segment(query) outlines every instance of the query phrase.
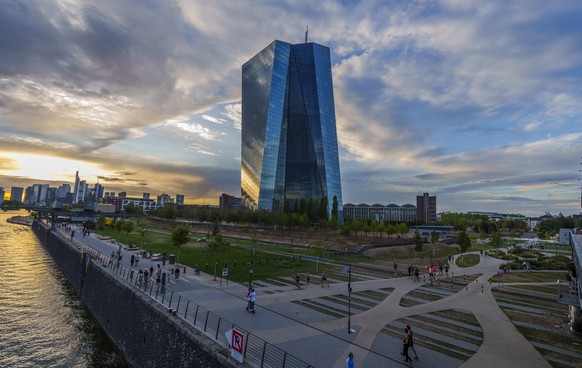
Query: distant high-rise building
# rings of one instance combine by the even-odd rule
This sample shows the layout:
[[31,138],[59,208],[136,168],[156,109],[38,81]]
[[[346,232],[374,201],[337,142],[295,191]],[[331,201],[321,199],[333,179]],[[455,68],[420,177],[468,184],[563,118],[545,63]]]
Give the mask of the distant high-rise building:
[[20,187],[12,187],[11,189],[11,193],[10,200],[15,201],[22,202],[24,190],[24,188]]
[[164,193],[158,196],[157,197],[157,205],[160,207],[162,207],[168,204],[170,204],[174,203],[174,201],[169,194],[166,194]]
[[104,192],[104,188],[101,184],[97,183],[96,183],[94,187],[93,193],[95,202],[96,201],[98,201],[103,198]]
[[56,199],[59,201],[63,202],[67,202],[70,192],[71,188],[70,184],[61,184],[58,188],[56,192]]
[[230,210],[237,209],[242,207],[242,203],[241,198],[226,194],[227,193],[222,193],[220,197],[219,198],[219,208],[225,210]]
[[280,41],[274,41],[242,66],[242,138],[241,193],[242,201],[248,208],[279,212],[286,208],[293,208],[297,202],[314,200],[318,202],[327,201],[327,213],[331,216],[335,198],[339,222],[343,219],[343,208],[330,55],[330,48],[315,43],[291,44]]
[[5,192],[4,188],[2,187],[0,187],[0,204],[2,204],[4,202]]
[[73,188],[73,203],[77,203],[79,200],[79,190],[80,180],[79,173],[80,172],[76,171],[74,187]]
[[150,198],[150,193],[148,193],[144,192],[142,196],[142,199],[147,200],[151,199]]
[[184,204],[184,195],[180,194],[176,194],[176,205],[179,206],[183,206]]
[[120,192],[118,193],[118,197],[122,198],[126,198],[127,197],[127,193],[124,191],[125,192]]
[[423,196],[417,196],[417,221],[426,224],[431,224],[436,223],[437,219],[436,198],[436,196],[429,196],[429,193],[423,193]]

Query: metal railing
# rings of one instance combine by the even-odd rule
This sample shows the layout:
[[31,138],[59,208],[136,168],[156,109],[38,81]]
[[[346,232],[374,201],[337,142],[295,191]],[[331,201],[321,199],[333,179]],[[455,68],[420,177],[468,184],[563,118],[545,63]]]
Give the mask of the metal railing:
[[174,291],[168,286],[162,285],[150,277],[146,278],[135,270],[122,264],[113,257],[104,254],[91,246],[80,243],[81,249],[92,257],[92,261],[96,262],[108,268],[128,283],[169,309],[179,317],[218,343],[225,348],[229,348],[229,343],[224,334],[233,327],[245,335],[245,344],[243,354],[245,363],[254,367],[311,368],[313,366],[269,343],[257,336],[212,312]]

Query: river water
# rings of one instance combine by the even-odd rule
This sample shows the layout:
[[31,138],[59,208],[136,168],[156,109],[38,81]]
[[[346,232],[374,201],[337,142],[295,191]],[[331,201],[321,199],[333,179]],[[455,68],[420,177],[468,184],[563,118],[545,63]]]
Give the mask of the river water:
[[100,327],[76,292],[70,285],[29,227],[5,222],[9,217],[29,214],[25,211],[0,212],[0,367],[130,367],[113,343]]

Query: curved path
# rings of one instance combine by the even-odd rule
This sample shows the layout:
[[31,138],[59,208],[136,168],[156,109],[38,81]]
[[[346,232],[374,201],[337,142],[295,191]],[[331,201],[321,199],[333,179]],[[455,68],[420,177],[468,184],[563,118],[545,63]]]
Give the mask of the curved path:
[[[310,354],[327,354],[325,365],[340,368],[345,367],[345,358],[350,350],[356,354],[356,366],[362,367],[371,348],[378,339],[383,328],[392,321],[409,316],[456,308],[472,312],[482,327],[483,341],[477,352],[459,367],[516,367],[526,365],[531,368],[551,366],[517,330],[498,305],[492,293],[488,280],[497,273],[503,261],[491,257],[481,256],[479,265],[460,269],[453,262],[450,271],[456,275],[482,275],[469,284],[467,289],[463,288],[457,293],[436,301],[410,307],[401,307],[399,303],[403,296],[422,285],[406,277],[394,279],[381,279],[352,282],[353,292],[387,288],[395,289],[381,303],[366,311],[351,316],[351,325],[355,332],[348,335],[346,330],[347,318],[329,320],[325,322],[303,323],[291,318],[293,307],[290,302],[345,293],[348,283],[335,283],[329,288],[314,287],[297,290],[291,287],[280,286],[260,287],[257,303],[260,313],[251,315],[244,311],[246,286],[234,283],[221,285],[209,274],[194,275],[191,269],[180,277],[180,283],[172,283],[172,287],[181,294],[235,322],[273,344],[285,345],[290,353],[300,357],[306,357]],[[75,236],[75,242],[89,245],[109,254],[119,248],[116,244],[98,239],[93,235],[89,237]],[[420,361],[413,362],[416,367],[431,367],[439,365],[422,356]],[[146,268],[157,263],[143,258],[139,265]],[[122,250],[124,264],[129,263],[130,253]],[[333,340],[328,337],[340,336],[341,340]],[[323,353],[322,348],[330,349]]]

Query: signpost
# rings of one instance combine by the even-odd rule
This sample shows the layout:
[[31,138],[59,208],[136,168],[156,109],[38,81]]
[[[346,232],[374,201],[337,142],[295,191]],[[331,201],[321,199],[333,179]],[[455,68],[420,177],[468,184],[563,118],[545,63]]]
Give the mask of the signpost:
[[348,273],[348,334],[351,334],[352,332],[356,332],[351,329],[351,294],[352,290],[351,285],[351,264],[346,266],[345,266],[343,270],[344,273]]
[[244,334],[241,332],[233,328],[225,333],[225,335],[230,345],[231,349],[231,357],[237,361],[242,364],[244,356],[243,352],[244,346]]
[[222,286],[222,279],[225,278],[226,280],[227,285],[228,283],[228,278],[227,280],[228,272],[228,267],[227,269],[226,267],[222,269],[221,277],[220,282],[220,286]]

